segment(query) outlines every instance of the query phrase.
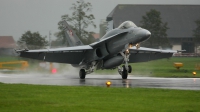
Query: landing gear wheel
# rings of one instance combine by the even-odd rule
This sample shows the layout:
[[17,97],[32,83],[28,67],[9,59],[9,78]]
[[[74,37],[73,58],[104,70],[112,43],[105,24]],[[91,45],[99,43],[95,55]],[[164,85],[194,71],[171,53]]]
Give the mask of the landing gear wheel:
[[86,73],[84,69],[80,69],[79,74],[80,79],[85,79],[85,77]]
[[122,68],[123,66],[123,70],[121,75],[122,77],[122,79],[127,79],[128,73],[128,72],[123,64]]
[[130,73],[132,72],[132,68],[129,64],[128,66],[128,70],[129,68],[128,73]]

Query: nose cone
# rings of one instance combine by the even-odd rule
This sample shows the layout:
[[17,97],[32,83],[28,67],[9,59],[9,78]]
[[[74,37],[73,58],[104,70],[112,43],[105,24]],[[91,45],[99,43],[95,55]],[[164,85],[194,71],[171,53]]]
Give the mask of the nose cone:
[[136,37],[139,41],[140,42],[144,41],[150,38],[151,34],[148,30],[144,29],[141,29],[141,30],[137,32]]
[[145,35],[146,39],[145,40],[149,38],[150,38],[151,34],[147,29],[146,33],[146,37]]

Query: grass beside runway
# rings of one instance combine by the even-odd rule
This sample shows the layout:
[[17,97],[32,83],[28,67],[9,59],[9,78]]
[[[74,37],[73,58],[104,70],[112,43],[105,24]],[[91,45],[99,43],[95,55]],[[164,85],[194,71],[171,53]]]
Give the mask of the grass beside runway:
[[[132,71],[131,75],[135,75],[136,76],[138,75],[143,76],[162,77],[194,77],[191,72],[195,71],[197,74],[195,77],[200,77],[200,70],[196,70],[195,67],[196,63],[200,65],[200,57],[173,57],[169,59],[163,59],[146,62],[138,63],[132,63],[131,65],[133,70]],[[26,60],[29,62],[29,69],[26,71],[30,71],[34,70],[39,67],[39,61],[29,59],[24,59]],[[61,64],[60,63],[60,67],[58,69],[58,74],[60,70],[61,71],[67,74],[70,73],[70,69],[71,65]],[[93,74],[97,73],[98,74],[118,74],[117,69],[113,69],[115,70],[98,70],[93,73]],[[21,60],[25,60],[23,59],[25,58],[9,57],[2,56],[1,58],[0,56],[0,62],[10,61]],[[173,66],[174,62],[179,62],[183,63],[183,67],[180,68],[180,70],[178,70]],[[38,71],[41,72],[48,72],[50,71],[41,70],[43,71]],[[66,71],[66,67],[70,68]],[[77,70],[77,74],[78,76],[78,72]],[[69,73],[68,71],[69,69]],[[10,73],[12,73],[11,71]]]
[[20,59],[16,57],[8,56],[0,55],[0,62],[7,62],[12,61],[16,61],[20,60]]
[[[173,57],[169,59],[163,59],[146,62],[138,63],[133,63],[129,65],[131,65],[133,70],[132,71],[131,75],[149,76],[156,77],[194,77],[193,74],[192,73],[194,70],[197,74],[195,77],[199,77],[200,77],[200,70],[196,70],[195,66],[198,64],[200,65],[200,57]],[[114,70],[109,70],[101,71],[103,70],[98,70],[97,73],[102,74],[118,74],[116,69]],[[179,62],[183,63],[183,67],[180,68],[180,70],[177,70],[174,66],[174,62]]]
[[200,94],[199,96],[200,91],[173,90],[165,89],[157,89],[135,88],[115,88],[109,87],[111,88],[101,87],[89,87],[81,86],[83,87],[65,86],[50,86],[34,85],[12,84],[4,84],[0,83],[0,112],[11,112],[15,111],[24,112],[34,112],[38,111],[42,112],[46,111],[51,112],[100,112],[104,111],[105,112],[111,111],[116,112],[128,111],[147,112],[151,111],[154,112],[164,112],[168,111],[175,112],[194,112],[199,111],[200,103]]
[[[200,70],[196,70],[195,66],[196,64],[200,64],[200,57],[175,57],[168,59],[164,59],[147,62],[141,63],[136,63],[132,64],[133,70],[132,74],[134,75],[137,74],[143,74],[148,76],[161,77],[194,77],[193,74],[192,73],[193,71],[197,72],[197,75],[195,77],[200,77]],[[176,62],[180,62],[183,63],[183,67],[182,67],[178,70],[174,67],[174,63]]]

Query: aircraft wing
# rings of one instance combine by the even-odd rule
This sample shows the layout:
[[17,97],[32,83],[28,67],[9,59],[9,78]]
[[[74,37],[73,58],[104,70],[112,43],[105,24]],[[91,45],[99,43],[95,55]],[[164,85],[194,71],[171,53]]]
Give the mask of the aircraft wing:
[[85,56],[85,52],[88,50],[92,50],[93,49],[92,47],[88,45],[85,45],[83,46],[68,47],[62,48],[47,49],[33,50],[16,50],[16,52],[18,52],[20,57],[35,59],[40,60],[51,62],[65,63],[74,64],[78,64],[83,60]]
[[156,49],[141,47],[137,49],[135,46],[129,49],[129,50],[131,54],[129,58],[129,63],[145,62],[148,61],[159,59],[165,58],[169,58],[172,57],[173,53],[177,53],[177,51],[171,50],[166,50]]

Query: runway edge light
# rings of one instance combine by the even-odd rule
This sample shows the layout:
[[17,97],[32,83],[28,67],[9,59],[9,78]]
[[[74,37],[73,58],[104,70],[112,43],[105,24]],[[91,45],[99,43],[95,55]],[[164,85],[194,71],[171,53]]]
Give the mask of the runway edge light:
[[197,73],[196,72],[192,72],[193,75],[195,76]]
[[175,62],[174,65],[175,69],[176,67],[178,71],[182,66],[183,68],[183,63],[179,62]]
[[112,83],[109,81],[107,81],[106,84],[107,88],[108,86],[109,88]]

